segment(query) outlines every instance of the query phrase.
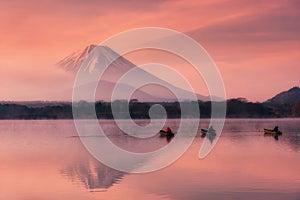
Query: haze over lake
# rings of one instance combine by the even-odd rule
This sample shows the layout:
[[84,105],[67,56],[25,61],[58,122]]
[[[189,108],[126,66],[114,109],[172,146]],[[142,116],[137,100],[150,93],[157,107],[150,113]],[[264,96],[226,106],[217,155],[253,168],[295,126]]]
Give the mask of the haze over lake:
[[[154,172],[142,174],[134,174],[117,171],[108,167],[94,159],[85,149],[81,143],[76,131],[72,120],[39,120],[35,121],[13,120],[6,120],[0,121],[0,199],[8,199],[13,200],[24,199],[122,199],[126,194],[126,199],[286,199],[299,199],[300,195],[300,119],[227,119],[223,132],[216,146],[206,158],[199,160],[198,155],[200,147],[204,139],[200,137],[200,132],[189,149],[181,158],[171,165],[161,170]],[[100,120],[100,124],[112,141],[123,148],[136,152],[152,151],[168,144],[165,138],[153,137],[143,140],[131,137],[115,130],[115,123],[111,120]],[[263,136],[262,128],[272,128],[277,124],[283,133],[277,141],[271,136]],[[180,120],[167,120],[168,125],[176,131]],[[210,120],[200,120],[200,128],[207,128]],[[137,120],[138,124],[147,124],[147,120]]]

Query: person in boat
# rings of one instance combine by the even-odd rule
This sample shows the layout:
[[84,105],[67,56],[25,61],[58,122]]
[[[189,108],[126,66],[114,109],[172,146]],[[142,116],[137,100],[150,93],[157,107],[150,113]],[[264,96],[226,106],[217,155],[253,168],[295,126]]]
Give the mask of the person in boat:
[[273,130],[273,131],[278,132],[279,130],[278,126],[275,126]]
[[171,135],[172,133],[171,129],[169,128],[171,127],[167,127],[166,130],[167,135]]

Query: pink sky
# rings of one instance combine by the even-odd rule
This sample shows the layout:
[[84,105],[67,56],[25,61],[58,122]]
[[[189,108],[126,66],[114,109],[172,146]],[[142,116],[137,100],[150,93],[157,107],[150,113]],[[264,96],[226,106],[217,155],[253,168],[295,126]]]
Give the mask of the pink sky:
[[[282,91],[295,86],[300,86],[299,76],[300,72],[300,4],[298,0],[278,1],[244,1],[222,0],[198,1],[189,0],[163,1],[140,1],[130,0],[126,1],[66,0],[30,0],[26,1],[16,0],[0,1],[1,10],[0,15],[0,83],[1,91],[0,100],[61,100],[58,89],[66,88],[73,84],[73,76],[55,66],[56,63],[69,54],[90,44],[98,44],[108,37],[128,29],[152,26],[164,27],[183,32],[195,39],[207,50],[218,66],[223,78],[228,98],[239,97],[244,97],[252,101],[263,101]],[[195,90],[199,92],[206,90],[200,87]],[[194,78],[190,75],[190,79]]]

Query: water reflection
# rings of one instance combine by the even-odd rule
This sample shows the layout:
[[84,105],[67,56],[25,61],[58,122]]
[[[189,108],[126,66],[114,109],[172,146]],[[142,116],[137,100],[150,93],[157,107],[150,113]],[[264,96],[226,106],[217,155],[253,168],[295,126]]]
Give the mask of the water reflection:
[[210,141],[212,144],[213,142],[216,137],[216,133],[214,132],[215,133],[211,133],[207,135],[207,137]]
[[93,190],[107,189],[120,181],[123,177],[125,173],[112,169],[91,158],[87,154],[86,159],[82,159],[75,161],[72,163],[64,167],[60,172],[62,175],[68,177],[69,180],[77,182],[79,181],[84,185],[86,189]]
[[[300,151],[300,120],[296,118],[292,119],[287,118],[285,119],[227,119],[221,137],[222,138],[230,137],[231,140],[235,142],[240,142],[244,141],[249,140],[249,137],[257,138],[258,139],[261,137],[266,138],[264,139],[272,138],[277,141],[278,141],[282,144],[285,144],[285,148],[292,149],[296,151]],[[264,127],[274,127],[276,126],[280,127],[280,131],[284,134],[280,135],[274,135],[264,134]],[[202,123],[200,126],[207,127],[207,123]]]
[[175,135],[174,134],[172,135],[163,135],[165,136],[160,135],[161,140],[162,139],[165,139],[168,144],[172,139],[173,139]]
[[[204,160],[199,160],[197,156],[201,144],[204,140],[200,138],[200,133],[186,153],[173,164],[166,168],[152,173],[138,174],[128,174],[114,170],[100,163],[90,156],[81,143],[79,137],[70,137],[76,135],[73,121],[0,121],[0,199],[8,199],[12,200],[25,199],[72,199],[76,200],[87,199],[208,199],[299,199],[300,177],[299,171],[300,159],[300,119],[228,119],[226,123],[222,134],[214,150]],[[132,137],[115,134],[111,121],[105,121],[107,130],[111,130],[111,139],[117,144],[130,150],[142,152],[160,148],[167,144],[167,138],[160,139],[158,135],[140,142]],[[263,128],[268,127],[274,127],[277,124],[283,133],[276,142],[273,137],[264,137]],[[209,128],[209,120],[201,120],[199,128]],[[174,120],[174,124],[170,123],[172,129],[178,121]],[[206,139],[214,141],[213,137]],[[146,161],[145,165],[151,163]]]
[[[125,173],[112,169],[102,164],[95,160],[90,156],[86,153],[77,158],[72,160],[74,161],[59,171],[64,177],[68,177],[69,180],[82,183],[86,189],[93,191],[97,190],[108,189],[115,184],[119,184],[121,180],[125,178]],[[274,123],[274,122],[259,120],[254,123],[250,120],[245,122],[245,119],[242,123],[236,122],[240,120],[235,120],[233,121],[227,121],[222,137],[236,144],[236,142],[240,143],[259,138],[259,137],[263,136],[268,137],[268,136],[272,137],[276,140],[278,140],[280,135],[265,134],[261,133],[266,124]],[[299,149],[300,134],[290,134],[290,132],[286,131],[284,139],[282,141],[288,145],[286,146],[292,147],[295,149]],[[122,145],[126,144],[126,146],[132,147],[138,143],[137,139],[123,135],[119,135],[111,138],[122,146]],[[158,134],[157,137],[153,137],[146,142],[143,143],[143,148],[145,148],[145,143],[148,146],[157,146],[157,142],[158,138],[165,140],[167,144],[172,140],[174,136],[166,136],[160,138]],[[210,129],[204,136],[212,143],[216,137],[216,133]],[[202,120],[202,127],[207,127],[208,124],[204,124]],[[283,126],[284,131],[287,126]],[[108,134],[116,135],[112,132]],[[110,123],[109,127],[113,126]]]
[[300,151],[300,132],[297,133],[299,134],[293,133],[295,134],[291,134],[287,137],[287,141],[289,145],[291,148],[292,149],[295,151]]
[[166,138],[167,143],[168,143],[173,139],[174,135],[167,135]]
[[214,140],[215,139],[217,134],[215,129],[211,126],[207,129],[201,129],[201,137],[203,138],[207,137],[212,144]]

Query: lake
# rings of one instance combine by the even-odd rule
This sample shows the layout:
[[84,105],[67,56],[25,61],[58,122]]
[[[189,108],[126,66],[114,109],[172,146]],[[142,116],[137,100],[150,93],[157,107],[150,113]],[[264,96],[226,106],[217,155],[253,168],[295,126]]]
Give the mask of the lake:
[[[169,166],[158,171],[140,174],[126,173],[109,168],[92,157],[81,143],[72,120],[38,120],[34,121],[16,120],[6,120],[0,121],[0,200],[28,200],[41,199],[45,200],[62,199],[84,200],[95,199],[273,199],[300,199],[300,119],[227,119],[221,136],[215,147],[205,159],[198,159],[199,149],[204,140],[198,133],[189,149],[178,160]],[[114,129],[115,125],[112,120],[100,120],[101,125],[108,133],[112,142],[130,151],[145,152],[160,148],[168,144],[167,140],[158,136],[143,140],[127,136]],[[271,136],[264,136],[262,128],[273,128],[277,125],[284,134],[276,140]],[[168,120],[167,124],[175,130],[179,123],[175,120]],[[200,119],[200,128],[207,128],[210,120]],[[137,120],[139,124],[148,124],[146,120]]]

